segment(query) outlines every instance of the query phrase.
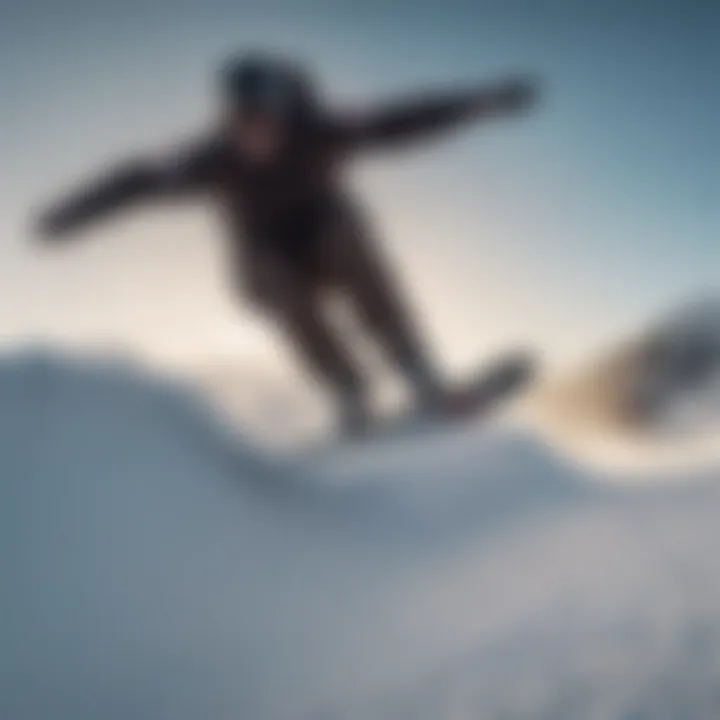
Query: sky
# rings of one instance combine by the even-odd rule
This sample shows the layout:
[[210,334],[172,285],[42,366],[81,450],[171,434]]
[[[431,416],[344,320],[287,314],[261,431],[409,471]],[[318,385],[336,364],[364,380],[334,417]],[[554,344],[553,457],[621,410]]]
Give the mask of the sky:
[[109,343],[149,357],[192,363],[219,356],[257,363],[276,357],[271,332],[246,309],[235,305],[224,270],[222,228],[209,206],[133,213],[58,252],[41,251],[28,230],[34,209],[117,158],[165,148],[212,120],[215,112],[212,74],[219,61],[236,50],[272,47],[300,57],[314,69],[334,104],[362,104],[429,84],[477,81],[522,71],[536,75],[543,82],[544,100],[535,114],[522,120],[470,129],[404,155],[367,159],[353,172],[357,190],[374,213],[377,230],[445,363],[462,368],[514,342],[536,346],[550,362],[562,363],[590,352],[655,315],[720,285],[720,166],[719,95],[715,74],[720,62],[720,10],[713,1],[619,0],[406,3],[389,0],[246,2],[152,0],[121,3],[84,0],[4,2],[0,27],[0,148],[5,178],[0,205],[0,343],[5,346],[35,338],[78,345]]

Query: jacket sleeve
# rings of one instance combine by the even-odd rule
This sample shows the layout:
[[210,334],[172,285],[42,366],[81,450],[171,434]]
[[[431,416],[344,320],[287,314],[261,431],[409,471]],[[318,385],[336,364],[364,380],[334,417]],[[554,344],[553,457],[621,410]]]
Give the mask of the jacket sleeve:
[[39,215],[38,231],[44,239],[53,240],[67,237],[70,233],[90,223],[142,202],[167,197],[172,197],[202,189],[210,181],[212,160],[212,147],[204,145],[182,150],[167,158],[158,160],[142,159],[118,166],[73,192]]
[[339,125],[339,136],[347,149],[357,149],[399,145],[426,138],[461,127],[469,122],[516,114],[528,107],[534,99],[534,87],[530,82],[523,80],[512,80],[491,86],[473,89],[420,94],[407,100],[378,109],[357,118],[342,121]]

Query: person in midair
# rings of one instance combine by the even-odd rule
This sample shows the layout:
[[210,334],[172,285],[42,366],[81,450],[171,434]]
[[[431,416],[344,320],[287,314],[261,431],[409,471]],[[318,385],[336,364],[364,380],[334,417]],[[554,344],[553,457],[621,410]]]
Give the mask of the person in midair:
[[327,316],[328,296],[338,292],[350,301],[366,329],[408,383],[419,407],[428,412],[447,412],[450,394],[423,341],[394,277],[342,177],[346,165],[361,154],[408,145],[472,122],[516,115],[530,107],[537,96],[533,83],[520,78],[477,87],[420,92],[398,101],[362,112],[343,113],[324,104],[309,74],[296,63],[270,55],[246,54],[231,59],[220,72],[222,103],[221,121],[203,136],[159,160],[141,158],[119,165],[39,215],[39,236],[53,242],[68,238],[82,226],[144,201],[174,199],[205,193],[221,207],[231,244],[232,272],[241,297],[268,313],[308,369],[333,395],[342,432],[360,434],[373,422],[366,379],[340,333]]

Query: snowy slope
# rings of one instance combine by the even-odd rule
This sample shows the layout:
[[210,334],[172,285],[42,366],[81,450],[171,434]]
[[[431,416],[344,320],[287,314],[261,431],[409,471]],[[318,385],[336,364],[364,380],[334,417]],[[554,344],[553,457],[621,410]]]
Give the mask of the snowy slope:
[[484,434],[403,444],[371,459],[349,458],[343,463],[265,455],[231,439],[194,395],[125,365],[74,363],[37,355],[8,358],[0,364],[0,557],[3,589],[0,618],[0,718],[260,719],[309,718],[712,718],[720,713],[720,530],[720,485],[713,470],[679,483],[612,484],[555,455],[526,431],[499,428]]
[[607,463],[661,467],[702,462],[716,464],[720,463],[720,298],[711,297],[689,304],[636,332],[579,367],[544,385],[537,394],[535,406],[543,433],[563,444],[571,442],[574,447]]

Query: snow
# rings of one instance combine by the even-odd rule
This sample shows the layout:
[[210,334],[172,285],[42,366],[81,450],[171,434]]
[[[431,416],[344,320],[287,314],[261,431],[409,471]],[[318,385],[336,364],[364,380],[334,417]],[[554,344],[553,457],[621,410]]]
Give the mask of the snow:
[[193,391],[125,363],[75,361],[38,353],[5,358],[0,364],[0,717],[17,719],[167,719],[403,718],[706,719],[720,714],[720,529],[720,484],[716,468],[682,472],[680,483],[622,483],[554,451],[528,428],[498,426],[479,433],[404,441],[376,455],[331,460],[263,452],[233,437]]

